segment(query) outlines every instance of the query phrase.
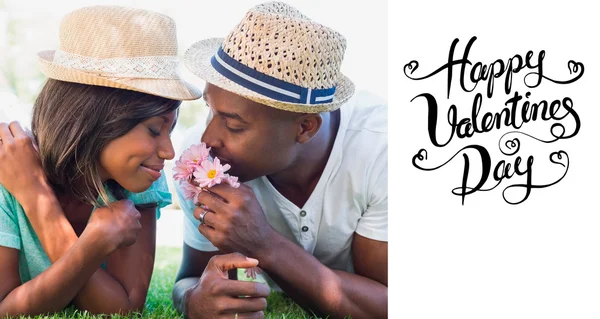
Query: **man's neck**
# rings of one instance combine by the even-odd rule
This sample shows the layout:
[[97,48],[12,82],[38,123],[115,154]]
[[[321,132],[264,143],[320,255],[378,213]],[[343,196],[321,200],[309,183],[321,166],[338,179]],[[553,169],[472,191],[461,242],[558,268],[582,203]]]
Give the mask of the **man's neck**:
[[314,190],[320,178],[324,171],[330,156],[337,134],[340,124],[340,110],[329,113],[322,114],[323,122],[322,126],[318,133],[307,143],[302,145],[302,149],[294,164],[287,170],[268,176],[267,177],[275,188],[285,197],[299,207],[303,207],[306,202]]

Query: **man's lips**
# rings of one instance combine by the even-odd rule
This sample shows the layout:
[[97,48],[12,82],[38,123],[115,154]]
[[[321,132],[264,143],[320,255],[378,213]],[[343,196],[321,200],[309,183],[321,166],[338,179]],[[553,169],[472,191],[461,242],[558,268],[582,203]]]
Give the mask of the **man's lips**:
[[211,157],[212,156],[214,160],[214,158],[218,158],[220,162],[221,166],[222,165],[228,164],[231,165],[231,161],[226,158],[219,156],[213,153],[211,153]]
[[231,165],[229,160],[225,159],[223,159],[219,158],[219,160],[221,164],[221,165],[225,165],[227,164]]

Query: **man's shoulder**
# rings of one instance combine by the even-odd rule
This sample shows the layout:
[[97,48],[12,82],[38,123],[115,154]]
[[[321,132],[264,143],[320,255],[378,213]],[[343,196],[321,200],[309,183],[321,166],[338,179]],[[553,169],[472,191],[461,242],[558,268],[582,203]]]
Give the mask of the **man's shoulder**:
[[378,96],[367,91],[359,91],[355,93],[355,95],[349,102],[350,104],[348,110],[351,110],[352,114],[348,122],[347,131],[363,131],[382,134],[387,134],[387,102]]
[[385,101],[369,92],[357,92],[350,102],[350,107],[346,109],[352,111],[351,116],[348,120],[343,142],[340,149],[342,156],[340,172],[346,171],[348,174],[366,176],[387,170],[387,155],[388,147],[387,124],[387,105]]
[[344,138],[342,152],[346,154],[352,154],[351,157],[365,161],[370,162],[368,159],[378,155],[384,155],[387,150],[388,141],[387,134],[387,103],[382,99],[371,93],[364,91],[356,93],[345,110],[343,108],[342,112],[346,111],[347,117],[350,112],[350,117],[347,121]]

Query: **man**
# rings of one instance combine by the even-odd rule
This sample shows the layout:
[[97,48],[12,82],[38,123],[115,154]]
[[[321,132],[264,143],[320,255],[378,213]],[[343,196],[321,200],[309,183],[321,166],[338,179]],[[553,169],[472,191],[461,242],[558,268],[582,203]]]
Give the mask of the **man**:
[[[183,147],[205,141],[213,156],[232,167],[227,173],[239,177],[244,184],[236,189],[222,183],[199,195],[196,202],[185,200],[178,189],[185,215],[183,260],[173,292],[175,306],[190,318],[221,317],[261,317],[269,290],[263,284],[228,280],[227,270],[259,266],[281,289],[303,307],[320,315],[336,318],[350,315],[354,318],[387,318],[387,107],[364,94],[354,94],[353,83],[339,72],[345,48],[343,35],[309,19],[291,6],[274,2],[252,8],[226,39],[211,39],[198,42],[186,51],[185,60],[188,68],[207,82],[202,96],[212,113],[204,132],[194,132]],[[237,255],[212,257],[233,252]]]

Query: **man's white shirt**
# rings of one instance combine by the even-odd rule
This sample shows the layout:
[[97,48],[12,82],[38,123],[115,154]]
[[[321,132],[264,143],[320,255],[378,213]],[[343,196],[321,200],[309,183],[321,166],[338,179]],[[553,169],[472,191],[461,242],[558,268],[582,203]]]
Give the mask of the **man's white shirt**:
[[[276,190],[265,176],[245,183],[253,189],[270,225],[280,234],[302,247],[329,268],[353,272],[351,246],[354,233],[374,240],[387,242],[388,226],[388,167],[387,104],[367,92],[357,92],[350,100],[341,107],[341,122],[332,150],[324,171],[310,197],[303,207],[298,207],[287,199]],[[201,251],[214,251],[218,250],[198,231],[199,221],[192,216],[195,208],[193,201],[184,199],[179,183],[175,183],[177,192],[184,215],[184,241],[188,246]],[[194,144],[199,144],[205,127],[203,123],[191,129],[182,146],[184,150]]]

